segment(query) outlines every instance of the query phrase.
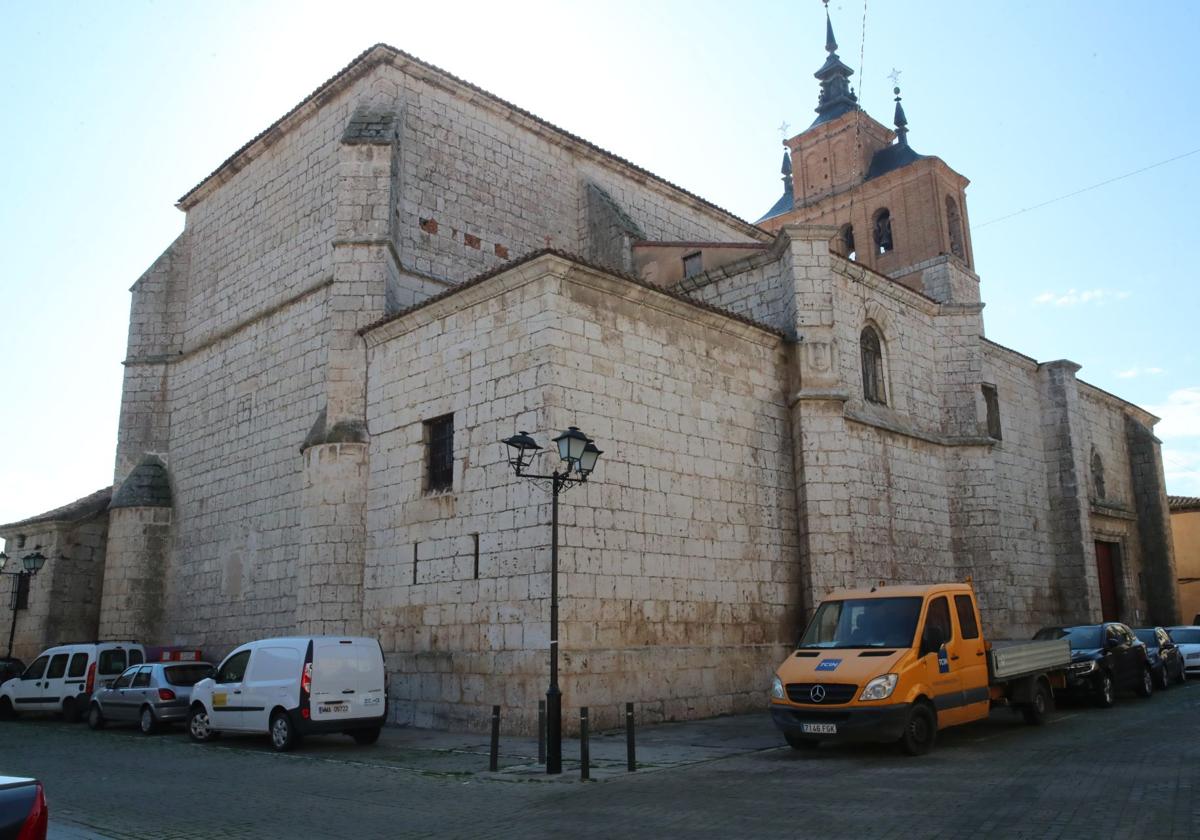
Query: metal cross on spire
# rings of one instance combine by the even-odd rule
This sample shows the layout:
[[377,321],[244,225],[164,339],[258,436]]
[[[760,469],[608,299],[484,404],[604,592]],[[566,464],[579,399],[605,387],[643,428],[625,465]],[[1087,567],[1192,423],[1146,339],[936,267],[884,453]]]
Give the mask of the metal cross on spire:
[[902,72],[894,67],[891,72],[888,76],[894,87],[898,85],[900,76]]
[[788,130],[790,126],[786,121],[782,121],[778,129],[780,132],[783,139],[786,140],[788,136]]

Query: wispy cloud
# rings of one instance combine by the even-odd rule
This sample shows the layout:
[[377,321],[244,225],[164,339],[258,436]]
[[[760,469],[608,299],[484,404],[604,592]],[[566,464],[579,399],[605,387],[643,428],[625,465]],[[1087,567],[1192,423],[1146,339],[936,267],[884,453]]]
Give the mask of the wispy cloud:
[[1200,385],[1175,390],[1168,395],[1165,403],[1147,406],[1147,410],[1160,417],[1161,421],[1155,426],[1155,434],[1162,439],[1171,439],[1200,437]]
[[1116,371],[1115,376],[1122,379],[1131,379],[1142,375],[1157,376],[1164,373],[1164,369],[1157,367],[1147,367],[1143,368],[1135,366],[1127,369]]
[[1103,305],[1111,301],[1117,301],[1129,298],[1132,294],[1127,291],[1118,291],[1102,289],[1095,289],[1079,290],[1072,288],[1064,293],[1049,291],[1043,292],[1034,298],[1033,302],[1038,305],[1052,305],[1058,307],[1066,307],[1091,304]]
[[1164,472],[1167,491],[1170,495],[1200,496],[1200,449],[1192,449],[1169,443],[1165,443],[1162,451]]
[[1164,403],[1146,406],[1147,410],[1162,418],[1153,431],[1163,442],[1162,453],[1164,470],[1168,492],[1174,495],[1200,496],[1200,385],[1178,389],[1169,393]]

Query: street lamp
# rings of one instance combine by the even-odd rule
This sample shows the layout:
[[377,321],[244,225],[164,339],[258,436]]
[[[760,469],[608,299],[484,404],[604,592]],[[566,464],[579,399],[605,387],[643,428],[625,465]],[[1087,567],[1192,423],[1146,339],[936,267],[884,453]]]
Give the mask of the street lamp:
[[542,448],[528,433],[523,431],[504,440],[509,452],[508,461],[516,476],[532,480],[545,480],[550,482],[552,494],[551,540],[550,670],[550,681],[546,696],[547,720],[547,774],[561,774],[561,694],[558,683],[558,495],[565,489],[587,481],[602,453],[588,437],[577,428],[572,426],[553,440],[564,465],[561,471],[555,470],[549,475],[531,474],[527,472],[534,458]]
[[4,572],[4,568],[10,558],[5,552],[0,551],[0,573],[11,575],[17,577],[13,589],[11,599],[12,616],[6,657],[11,657],[12,653],[17,615],[20,604],[21,589],[25,589],[27,601],[29,580],[37,574],[46,562],[46,557],[37,551],[25,555],[22,559],[22,569],[14,571]]

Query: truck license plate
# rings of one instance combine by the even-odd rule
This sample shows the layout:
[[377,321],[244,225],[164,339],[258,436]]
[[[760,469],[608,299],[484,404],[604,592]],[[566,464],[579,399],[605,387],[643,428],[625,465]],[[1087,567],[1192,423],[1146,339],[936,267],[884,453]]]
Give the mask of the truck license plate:
[[349,707],[347,703],[329,703],[321,706],[319,710],[323,713],[345,713],[349,711]]
[[802,732],[809,734],[828,734],[832,735],[837,733],[837,728],[836,724],[828,723],[804,723],[802,726]]

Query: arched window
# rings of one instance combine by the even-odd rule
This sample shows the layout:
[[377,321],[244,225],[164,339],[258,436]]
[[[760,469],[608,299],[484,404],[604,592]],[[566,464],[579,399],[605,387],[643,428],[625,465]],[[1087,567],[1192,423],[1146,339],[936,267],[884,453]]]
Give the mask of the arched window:
[[876,212],[873,222],[873,236],[878,255],[892,251],[894,247],[890,215],[889,209],[883,208]]
[[965,251],[963,239],[963,231],[961,217],[956,201],[951,196],[947,196],[945,200],[948,231],[951,251],[953,255],[965,261]]
[[881,404],[886,404],[886,395],[884,383],[884,371],[881,342],[878,333],[872,326],[868,325],[862,331],[860,338],[860,346],[864,395],[866,400]]
[[1098,451],[1093,447],[1091,458],[1091,469],[1093,486],[1096,500],[1101,501],[1106,498],[1106,493],[1104,467],[1102,459]]
[[846,224],[841,229],[839,236],[840,244],[844,254],[851,260],[856,260],[856,250],[853,227],[851,224]]

